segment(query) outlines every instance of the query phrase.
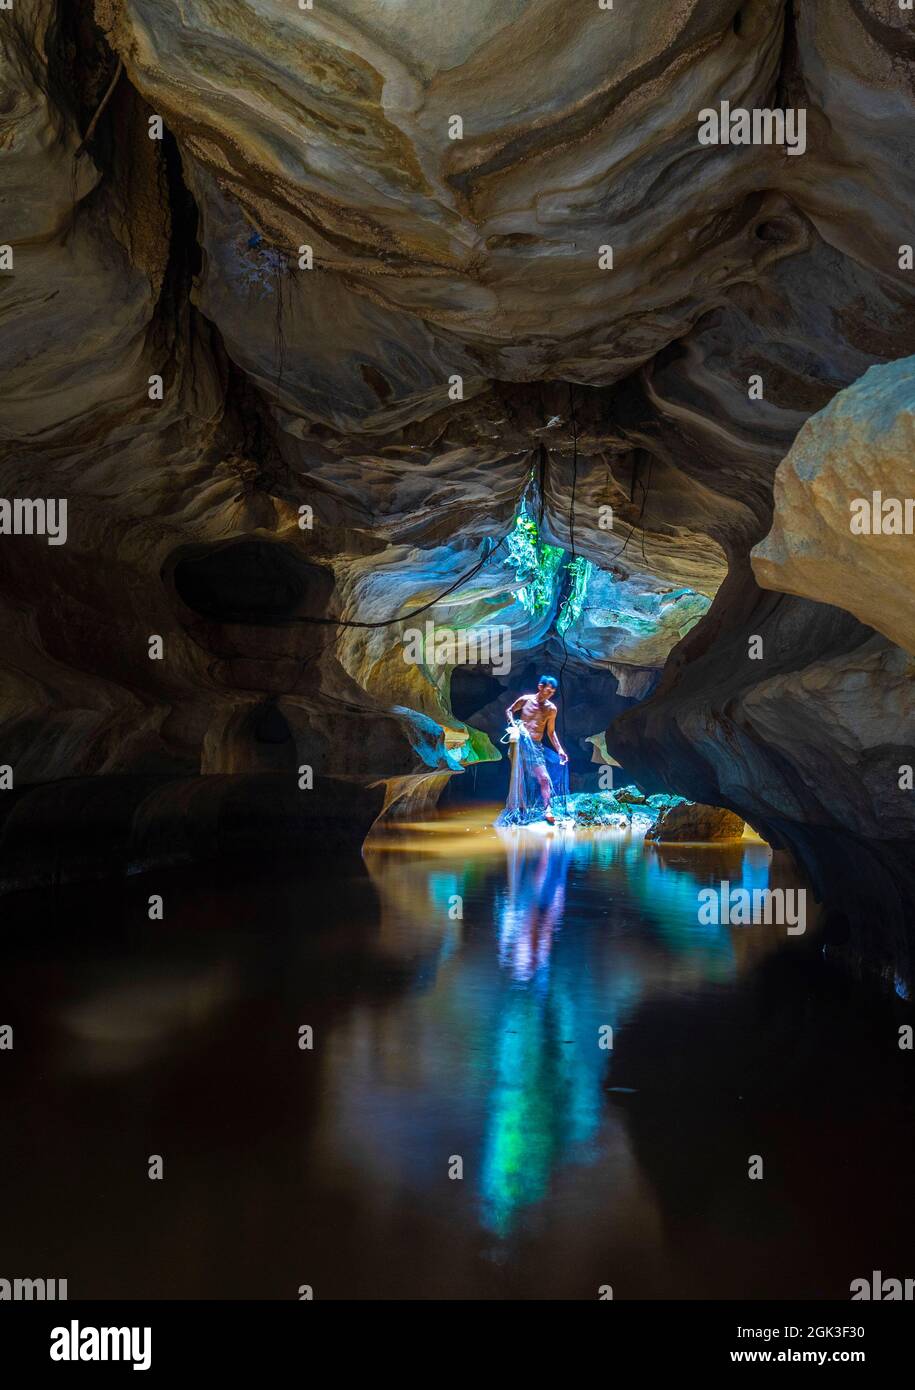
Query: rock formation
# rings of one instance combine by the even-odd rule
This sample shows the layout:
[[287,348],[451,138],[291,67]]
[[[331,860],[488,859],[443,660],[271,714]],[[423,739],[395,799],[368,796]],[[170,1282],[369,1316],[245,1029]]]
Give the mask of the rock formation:
[[663,811],[656,823],[646,833],[646,839],[662,842],[712,842],[739,839],[744,832],[744,822],[740,817],[723,808],[691,803],[679,803]]
[[[133,827],[123,846],[131,863],[179,853],[189,816],[214,825],[213,844],[257,841],[265,786],[313,770],[312,800],[294,818],[351,825],[355,844],[379,808],[435,795],[449,775],[491,759],[500,689],[462,687],[461,718],[454,712],[450,661],[404,662],[406,632],[426,620],[464,632],[500,623],[513,633],[512,677],[548,659],[569,684],[600,680],[565,732],[581,753],[628,700],[605,745],[634,777],[733,810],[814,862],[821,837],[862,836],[887,874],[911,828],[911,800],[886,780],[907,747],[909,601],[878,601],[898,551],[837,543],[847,487],[886,487],[912,424],[908,357],[915,346],[915,280],[900,249],[911,241],[914,22],[890,0],[645,0],[604,10],[591,0],[467,0],[450,7],[339,0],[302,10],[288,0],[19,0],[0,16],[4,80],[0,130],[0,495],[68,500],[68,537],[59,547],[36,535],[0,535],[0,761],[15,779],[0,801],[3,864],[45,825],[89,818]],[[697,113],[725,101],[735,108],[804,108],[807,148],[699,144]],[[564,552],[541,611],[525,605],[507,542],[523,497],[543,542]],[[575,584],[574,560],[592,564],[582,608],[560,636],[556,624]],[[841,431],[852,430],[859,473],[843,467]],[[751,634],[765,638],[766,660],[747,659]]]
[[840,605],[911,653],[915,652],[915,356],[873,369],[806,422],[775,476],[775,511],[772,530],[752,551],[753,572],[761,586]]

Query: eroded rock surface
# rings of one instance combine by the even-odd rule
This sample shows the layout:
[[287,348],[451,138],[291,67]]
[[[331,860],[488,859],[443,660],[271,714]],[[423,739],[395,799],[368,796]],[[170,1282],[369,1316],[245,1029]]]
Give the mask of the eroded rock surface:
[[776,474],[774,523],[768,536],[752,552],[754,574],[762,586],[837,604],[915,655],[915,356],[883,366],[875,367],[806,422]]
[[[872,955],[885,957],[907,979],[912,961],[908,924],[915,885],[911,847],[915,826],[915,805],[900,770],[911,762],[915,699],[911,656],[838,607],[760,590],[749,573],[731,575],[706,619],[672,654],[657,691],[646,702],[620,716],[607,731],[607,746],[643,784],[668,786],[697,801],[730,808],[776,847],[790,849],[808,870],[817,896],[843,912],[853,927],[876,932]],[[750,642],[762,638],[762,658],[750,659]]]
[[[478,0],[449,7],[339,0],[303,12],[286,0],[21,0],[1,15],[0,238],[15,260],[0,276],[0,494],[69,499],[69,540],[58,549],[35,537],[2,537],[1,760],[15,769],[16,796],[67,777],[288,777],[293,766],[383,789],[386,805],[429,795],[447,774],[495,755],[469,709],[453,714],[450,663],[405,664],[401,647],[413,613],[462,630],[500,622],[512,631],[518,671],[543,656],[562,661],[569,683],[600,672],[612,701],[646,696],[672,648],[716,640],[749,551],[770,530],[774,473],[806,420],[870,368],[912,354],[915,282],[899,264],[915,198],[911,19],[890,0],[682,0],[599,7],[565,0]],[[797,664],[740,687],[760,737],[789,743],[804,772],[765,775],[762,801],[810,825],[815,769],[851,778],[898,738],[907,687],[892,649],[852,636],[845,648],[797,636]],[[598,566],[578,618],[556,639],[568,570],[537,617],[523,605],[504,543],[525,494],[546,542]],[[719,103],[805,108],[808,148],[699,146],[697,113]],[[719,696],[744,673],[735,656],[717,655],[688,735],[713,771],[685,777],[733,798],[748,764],[718,724]],[[839,706],[854,680],[877,696],[867,731],[814,720],[811,706]],[[906,812],[871,784],[853,813],[831,809],[823,824],[908,824]],[[669,771],[681,768],[649,714],[629,716]],[[823,598],[793,557],[768,582]],[[589,696],[579,742],[602,730]],[[163,638],[164,660],[149,661],[150,636]],[[626,740],[634,763],[650,754]]]

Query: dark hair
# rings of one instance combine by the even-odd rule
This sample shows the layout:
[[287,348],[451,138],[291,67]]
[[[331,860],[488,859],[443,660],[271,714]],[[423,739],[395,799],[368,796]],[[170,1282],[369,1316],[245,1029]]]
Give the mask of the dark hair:
[[558,680],[554,675],[548,674],[544,674],[539,677],[538,685],[550,684],[554,689],[554,690],[558,688]]

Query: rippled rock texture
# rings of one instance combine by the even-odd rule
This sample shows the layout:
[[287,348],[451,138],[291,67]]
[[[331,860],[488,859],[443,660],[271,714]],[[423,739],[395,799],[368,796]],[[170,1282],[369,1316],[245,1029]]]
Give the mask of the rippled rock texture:
[[874,368],[805,424],[775,476],[775,517],[769,534],[752,552],[753,571],[762,586],[840,605],[915,655],[915,356],[881,367]]
[[[291,777],[297,769],[382,791],[387,807],[433,796],[447,775],[493,758],[499,700],[540,665],[562,666],[567,711],[576,686],[600,679],[564,732],[583,759],[622,701],[650,700],[627,714],[626,755],[669,776],[671,788],[756,813],[744,754],[724,737],[733,699],[752,705],[754,739],[792,744],[765,783],[780,820],[819,824],[819,794],[846,806],[827,820],[860,829],[874,815],[908,831],[907,814],[873,777],[870,752],[903,741],[903,659],[888,642],[803,599],[759,594],[746,558],[771,528],[775,471],[808,419],[867,371],[912,354],[915,281],[899,250],[912,239],[913,20],[891,0],[641,0],[602,10],[594,0],[466,0],[448,5],[379,0],[232,0],[19,0],[0,16],[0,241],[13,260],[0,274],[0,494],[69,500],[67,544],[3,535],[0,743],[19,798],[59,778]],[[403,661],[410,612],[460,631],[501,623],[514,637],[511,672],[454,711],[450,660]],[[842,606],[850,589],[792,543],[815,535],[803,495],[791,493],[785,464],[762,583]],[[699,145],[697,113],[720,104],[804,108],[807,147]],[[523,495],[546,543],[566,552],[544,608],[525,606],[506,542]],[[808,715],[807,670],[814,669],[830,713],[853,678],[875,696],[865,735]],[[797,655],[749,676],[739,651],[755,609]],[[674,747],[687,708],[706,712],[688,734],[721,774],[676,759],[652,709],[667,708]],[[576,557],[595,566],[579,615],[558,634]],[[686,646],[708,687],[672,712]],[[875,578],[851,610],[896,641],[902,634],[871,611]],[[897,442],[875,445],[867,477],[883,478]],[[802,434],[818,457],[829,423]]]

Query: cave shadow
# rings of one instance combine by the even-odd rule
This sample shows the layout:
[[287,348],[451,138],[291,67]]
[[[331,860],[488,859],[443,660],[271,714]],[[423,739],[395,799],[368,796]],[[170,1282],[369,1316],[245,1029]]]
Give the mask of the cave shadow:
[[[645,1001],[630,1020],[614,1054],[612,1107],[622,1116],[636,1158],[658,1201],[669,1257],[667,1297],[737,1299],[848,1299],[850,1280],[880,1269],[902,1276],[908,1273],[915,1234],[915,1217],[909,1201],[915,1146],[915,1093],[908,1054],[898,1048],[898,1026],[913,1014],[901,1001],[863,992],[842,972],[824,965],[822,937],[815,941],[793,942],[759,964],[730,995],[716,996],[707,1008],[688,1000]],[[750,1181],[749,1164],[755,1154],[763,1160],[763,1178]],[[659,1295],[632,1287],[628,1297]]]
[[[367,874],[306,871],[289,862],[282,872],[253,865],[196,866],[102,884],[77,884],[52,892],[15,894],[4,900],[3,1021],[13,1026],[18,1066],[4,1069],[4,1102],[10,1123],[0,1158],[0,1181],[6,1194],[3,1250],[9,1267],[67,1277],[70,1298],[295,1298],[299,1281],[308,1277],[308,1250],[315,1229],[345,1230],[356,1221],[348,1195],[310,1192],[302,1170],[325,1101],[323,1053],[334,1030],[357,1006],[377,1010],[413,986],[413,965],[394,968],[376,953],[380,902]],[[163,1182],[149,1181],[148,1160],[155,1153],[164,1159]],[[162,920],[148,917],[151,893],[163,899]],[[312,1030],[313,1047],[301,1047],[303,1026]]]

